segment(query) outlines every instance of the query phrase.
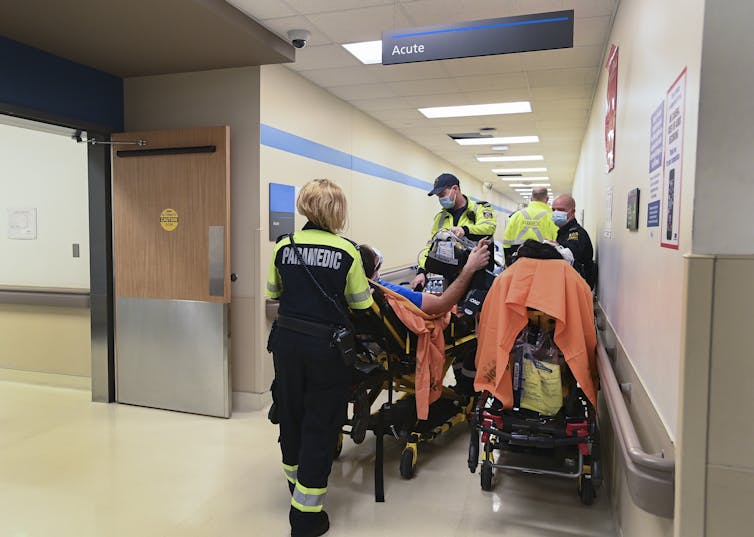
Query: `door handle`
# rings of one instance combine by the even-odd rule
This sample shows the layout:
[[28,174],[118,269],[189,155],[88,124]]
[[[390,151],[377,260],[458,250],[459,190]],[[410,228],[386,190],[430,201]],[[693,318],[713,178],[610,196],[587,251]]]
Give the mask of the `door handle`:
[[230,277],[231,282],[234,282],[238,280],[238,275],[236,273],[232,273],[231,272]]

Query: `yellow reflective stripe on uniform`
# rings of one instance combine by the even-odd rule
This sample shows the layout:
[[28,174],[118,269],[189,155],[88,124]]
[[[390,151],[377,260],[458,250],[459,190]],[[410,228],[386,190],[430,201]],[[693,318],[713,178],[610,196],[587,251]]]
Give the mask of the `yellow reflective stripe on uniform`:
[[[351,304],[359,304],[366,301],[371,297],[371,293],[369,289],[362,292],[354,294],[348,294],[345,296],[348,303]],[[362,307],[356,309],[366,309]]]
[[292,466],[284,464],[283,465],[284,472],[288,481],[294,484],[297,482],[297,473],[298,465]]
[[[537,225],[524,225],[524,226],[515,239],[516,243],[520,244],[524,243],[523,238],[530,230],[536,235],[539,242],[544,242],[544,236]],[[520,210],[521,213],[525,221],[534,222],[541,220],[549,211],[543,211],[532,218],[526,210]]]
[[325,497],[327,492],[327,488],[309,488],[304,486],[297,482],[291,500],[292,506],[303,512],[317,512],[322,511]]
[[266,287],[266,288],[269,293],[279,294],[282,290],[281,286],[278,285],[274,282],[268,281]]

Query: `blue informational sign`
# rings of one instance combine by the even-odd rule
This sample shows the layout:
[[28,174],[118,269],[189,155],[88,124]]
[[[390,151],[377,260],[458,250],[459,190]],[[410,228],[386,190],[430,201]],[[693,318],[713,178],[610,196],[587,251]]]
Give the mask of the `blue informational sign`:
[[481,20],[436,26],[384,31],[382,37],[382,64],[387,65],[511,53],[566,48],[573,48],[574,10],[561,11],[493,19]]
[[269,240],[274,241],[282,235],[294,232],[295,216],[295,186],[275,183],[269,183]]
[[647,207],[647,227],[659,227],[660,223],[660,218],[661,200],[656,200],[649,203]]

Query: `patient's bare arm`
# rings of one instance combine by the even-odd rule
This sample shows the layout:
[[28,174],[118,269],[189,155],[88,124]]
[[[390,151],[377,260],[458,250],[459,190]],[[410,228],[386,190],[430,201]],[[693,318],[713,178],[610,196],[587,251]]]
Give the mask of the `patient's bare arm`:
[[470,253],[467,261],[460,274],[442,295],[423,294],[421,309],[426,313],[433,314],[444,313],[450,310],[462,297],[467,290],[471,281],[473,275],[476,271],[485,267],[488,263],[490,254],[488,247],[490,240],[485,238],[479,241],[477,245]]

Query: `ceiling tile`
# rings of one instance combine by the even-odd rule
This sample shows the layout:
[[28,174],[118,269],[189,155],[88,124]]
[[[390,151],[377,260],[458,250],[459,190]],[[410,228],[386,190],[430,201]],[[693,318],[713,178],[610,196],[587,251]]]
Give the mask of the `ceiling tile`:
[[[311,32],[311,37],[307,43],[307,48],[330,44],[333,42],[330,37],[321,32],[316,26],[312,24],[304,17],[300,15],[264,20],[263,23],[266,27],[280,36],[287,41],[287,32],[292,29],[304,29]],[[300,55],[304,49],[295,51]]]
[[574,22],[574,46],[579,47],[579,46],[598,45],[602,46],[609,33],[611,17],[608,16],[604,17],[576,18]]
[[284,2],[260,2],[256,0],[225,0],[258,21],[262,21],[265,19],[283,17],[296,15],[296,11],[287,6]]
[[447,70],[452,76],[459,77],[478,75],[485,75],[493,73],[503,73],[519,71],[523,71],[522,58],[522,54],[506,54],[490,56],[447,60],[442,62]]
[[539,51],[522,53],[521,56],[523,67],[528,70],[567,68],[594,67],[601,63],[602,47],[596,45],[594,46],[577,47],[569,49],[563,49],[548,51]]
[[333,39],[336,43],[344,43],[379,40],[382,38],[382,31],[405,25],[407,21],[401,11],[396,9],[391,2],[390,5],[383,5],[372,7],[365,7],[354,10],[345,10],[311,14],[307,16],[310,22]]
[[[385,5],[393,5],[396,0],[318,0],[314,1],[310,0],[285,0],[285,3],[296,10],[300,13],[305,14],[322,13],[336,11],[352,10],[356,7],[363,7]],[[270,0],[264,0],[265,4]]]
[[593,88],[589,86],[569,85],[571,86],[552,86],[540,88],[533,88],[531,92],[533,99],[539,101],[565,99],[592,98]]
[[478,91],[499,89],[522,88],[527,88],[528,84],[524,72],[513,72],[508,74],[481,75],[462,77],[456,79],[459,88],[464,91]]
[[587,85],[594,86],[598,72],[598,67],[589,67],[587,68],[557,69],[535,70],[526,71],[526,76],[528,80],[530,87],[535,88],[553,86],[574,85]]
[[329,91],[340,98],[349,101],[355,99],[386,98],[393,98],[395,94],[390,87],[380,84],[366,84],[362,85],[341,86],[329,88]]
[[444,68],[443,62],[432,61],[428,62],[422,62],[405,64],[389,65],[375,65],[370,67],[374,69],[376,77],[385,82],[395,82],[411,80],[419,80],[443,78],[450,76],[449,72]]
[[566,9],[574,9],[576,18],[585,17],[590,17],[611,16],[617,7],[618,0],[565,0]]
[[408,96],[438,94],[449,94],[456,93],[460,90],[455,80],[451,78],[415,81],[393,82],[385,84],[393,89],[397,95],[406,97]]
[[400,97],[395,97],[393,98],[358,99],[351,100],[350,103],[360,109],[367,111],[391,110],[400,109],[404,109],[408,106],[412,106],[404,99]]

